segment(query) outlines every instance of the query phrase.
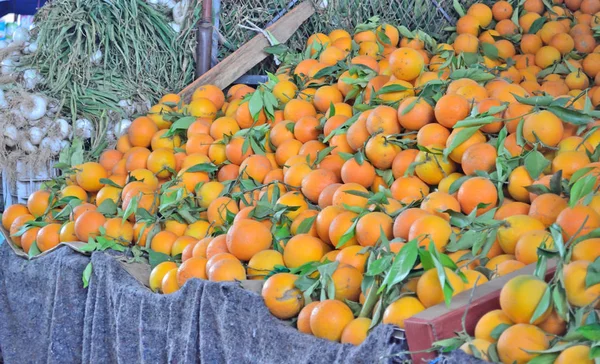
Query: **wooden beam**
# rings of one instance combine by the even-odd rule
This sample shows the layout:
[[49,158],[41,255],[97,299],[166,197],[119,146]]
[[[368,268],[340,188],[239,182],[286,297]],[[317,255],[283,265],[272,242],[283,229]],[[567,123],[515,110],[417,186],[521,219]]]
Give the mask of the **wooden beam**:
[[[206,73],[194,81],[179,93],[183,100],[188,102],[196,89],[202,85],[213,84],[222,89],[228,86],[255,66],[270,55],[262,50],[271,45],[263,34],[257,34],[257,35],[219,63]],[[303,22],[307,20],[315,11],[311,2],[307,0],[296,6],[267,29],[278,41],[282,43],[287,41]]]

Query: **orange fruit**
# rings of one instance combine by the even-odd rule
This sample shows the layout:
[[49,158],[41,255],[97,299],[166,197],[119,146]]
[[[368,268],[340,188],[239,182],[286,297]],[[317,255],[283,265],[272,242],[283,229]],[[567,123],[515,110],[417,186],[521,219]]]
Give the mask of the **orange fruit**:
[[326,300],[320,302],[313,310],[310,317],[310,324],[311,330],[314,336],[334,341],[340,341],[344,330],[354,319],[353,313],[345,303],[337,300]]
[[510,326],[515,323],[501,310],[497,309],[488,312],[482,316],[476,324],[474,334],[475,338],[484,340],[488,341],[492,343],[496,343],[498,338],[492,337],[492,332],[500,325],[506,325]]
[[207,279],[206,267],[207,259],[200,257],[194,258],[192,257],[181,264],[178,269],[176,277],[179,287],[183,287],[186,281],[192,278]]
[[348,343],[354,345],[360,345],[366,338],[368,334],[369,329],[371,325],[371,319],[363,317],[359,317],[351,321],[344,329],[341,336],[340,341],[343,344]]
[[153,268],[150,274],[149,281],[150,289],[155,292],[159,291],[162,287],[162,282],[165,276],[169,271],[178,269],[176,262],[166,261],[160,263]]
[[574,261],[566,265],[563,272],[564,276],[564,285],[568,302],[572,305],[577,307],[581,307],[595,303],[595,307],[599,307],[597,298],[600,296],[600,284],[596,284],[589,287],[585,283],[588,272],[588,267],[591,263],[588,261],[580,260],[578,261]]
[[383,314],[383,318],[382,322],[385,324],[393,324],[403,329],[405,328],[404,321],[420,312],[425,310],[425,306],[416,298],[412,296],[404,296],[391,303],[385,310]]
[[530,353],[530,351],[542,351],[549,348],[549,340],[545,333],[540,329],[533,325],[518,323],[505,330],[498,339],[497,349],[500,360],[505,364],[514,363],[526,363],[540,355],[536,353]]
[[9,230],[12,224],[17,217],[29,214],[29,210],[25,205],[19,204],[14,204],[5,208],[4,212],[2,214],[2,225],[4,229]]
[[100,228],[106,223],[106,218],[100,213],[96,211],[86,211],[78,217],[75,221],[75,233],[79,241],[84,242],[88,242],[89,239],[98,236],[100,233]]
[[[527,324],[532,321],[533,315],[548,286],[544,281],[534,276],[528,275],[520,275],[508,281],[501,290],[500,297],[500,305],[504,313],[515,323]],[[531,323],[536,324],[543,322],[550,314],[552,310],[551,306]]]
[[269,311],[276,317],[280,319],[288,319],[297,315],[300,311],[304,303],[302,292],[294,286],[298,277],[290,273],[277,273],[268,278],[265,282],[262,289],[261,294]]
[[272,240],[271,232],[265,225],[258,221],[247,219],[241,220],[233,224],[227,233],[226,241],[229,252],[241,260],[245,261],[249,261],[253,256],[259,252],[267,249],[271,246]]
[[[417,296],[420,302],[427,308],[431,307],[440,303],[444,302],[444,296],[436,269],[430,269],[421,276],[417,284]],[[453,289],[453,296],[456,295],[464,290],[464,283],[458,275],[447,268],[444,268],[445,273],[450,285]]]

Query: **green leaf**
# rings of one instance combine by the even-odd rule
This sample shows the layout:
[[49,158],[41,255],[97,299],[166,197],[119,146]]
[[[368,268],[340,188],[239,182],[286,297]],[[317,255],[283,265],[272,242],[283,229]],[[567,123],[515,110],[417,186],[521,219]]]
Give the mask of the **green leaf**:
[[431,255],[433,263],[437,271],[438,278],[443,291],[444,297],[447,308],[450,304],[450,302],[454,292],[454,289],[451,284],[446,275],[445,268],[441,261],[439,253],[436,248],[433,242],[431,242],[429,248]]
[[370,264],[369,265],[367,271],[364,275],[372,276],[376,276],[382,273],[388,269],[391,266],[392,262],[392,255],[386,255],[374,261]]
[[125,221],[137,211],[137,208],[141,194],[135,196],[131,199],[129,204],[125,210],[123,214],[122,222],[123,221],[124,222]]
[[554,194],[561,195],[562,191],[562,182],[561,184],[562,178],[562,170],[560,170],[555,173],[552,176],[549,183],[550,189]]
[[547,167],[551,163],[544,156],[543,154],[536,150],[532,151],[532,152],[528,153],[524,160],[524,165],[531,178],[537,179]]
[[600,341],[600,324],[597,323],[595,324],[588,325],[580,327],[575,331],[581,334],[587,339],[596,342]]
[[548,110],[565,122],[575,125],[586,125],[594,120],[592,117],[581,112],[563,107],[557,106],[549,106]]
[[297,230],[296,234],[305,234],[309,232],[315,222],[317,216],[315,215],[316,216],[309,217],[303,220],[300,224]]
[[588,175],[575,182],[571,188],[569,202],[569,206],[573,207],[584,197],[593,192],[597,179],[592,175]]
[[553,364],[558,356],[559,356],[559,353],[546,353],[537,356],[532,359],[532,360],[528,361],[528,364]]
[[444,158],[447,159],[450,153],[459,146],[472,136],[479,130],[479,126],[475,126],[471,127],[467,127],[460,130],[452,140],[450,144],[444,149],[443,154]]
[[97,211],[106,216],[113,216],[117,214],[118,207],[112,199],[106,199],[98,206]]
[[590,264],[589,265],[587,269],[587,272],[585,280],[585,285],[586,289],[587,289],[595,285],[600,284],[600,258],[596,258],[596,260]]
[[540,17],[533,22],[528,32],[530,34],[534,34],[538,32],[546,22],[548,18],[544,17]]
[[[169,132],[173,132],[177,130],[188,130],[192,123],[196,122],[196,118],[192,116],[186,116],[179,119],[173,123],[170,127],[170,128]],[[164,135],[167,136],[168,133]]]
[[465,16],[466,14],[464,7],[461,4],[459,0],[453,0],[453,6],[455,10],[459,15],[461,17]]
[[593,170],[595,168],[593,167],[585,167],[578,170],[574,173],[572,175],[569,182],[571,185],[574,183],[586,174]]
[[41,252],[37,244],[37,242],[38,241],[34,240],[28,252],[28,257],[31,258],[41,254]]
[[157,252],[151,249],[148,249],[149,258],[149,262],[151,266],[152,269],[158,265],[159,264],[166,261],[173,261],[172,257],[169,255],[163,253]]
[[490,336],[495,339],[498,340],[502,333],[507,329],[513,325],[509,324],[503,323],[498,325],[491,331]]
[[393,286],[401,282],[406,278],[413,268],[416,262],[419,250],[417,240],[413,239],[407,243],[400,250],[394,259],[394,261],[380,288],[379,287],[378,293],[383,292],[387,287],[387,292],[389,292]]
[[497,60],[499,58],[498,51],[497,47],[493,44],[485,42],[481,43],[483,54],[487,57],[493,60]]
[[[464,78],[468,78],[478,82],[483,82],[491,80],[496,78],[496,76],[488,71],[477,68],[469,68],[467,69],[458,69],[454,71],[450,74],[450,79],[455,80]],[[475,57],[474,62],[478,61],[477,60],[476,55],[473,56]]]
[[431,252],[423,248],[422,248],[418,250],[419,258],[423,268],[426,271],[435,268]]
[[553,305],[559,316],[566,320],[567,320],[568,310],[568,306],[566,298],[566,293],[564,289],[559,284],[553,288],[552,293],[552,299]]
[[471,176],[463,176],[459,178],[450,185],[448,193],[451,194],[452,194],[456,193],[465,181],[473,177]]
[[532,106],[548,106],[554,101],[554,97],[552,96],[539,96],[523,97],[513,94],[513,95],[518,102],[524,104]]
[[83,288],[87,288],[89,285],[90,280],[92,271],[92,262],[89,262],[86,266],[83,272],[82,276]]
[[253,93],[248,102],[249,102],[249,111],[252,117],[255,121],[258,120],[259,115],[262,110],[263,110],[264,104],[260,89],[258,90]]
[[123,187],[117,184],[111,180],[107,178],[102,178],[101,180],[100,178],[100,183],[117,188],[122,189]]
[[336,249],[338,249],[343,246],[355,236],[355,229],[359,219],[355,219],[355,220],[350,227],[341,237],[337,245],[336,244]]
[[532,316],[530,323],[534,322],[544,314],[551,306],[552,301],[551,298],[551,290],[550,286],[548,286],[545,291]]
[[185,172],[193,173],[196,172],[206,172],[210,173],[218,171],[218,167],[215,165],[211,163],[202,163],[195,165],[185,170]]
[[390,84],[392,85],[385,86],[380,89],[377,93],[377,95],[385,94],[389,93],[398,92],[404,91],[408,89],[408,87],[402,85],[396,84]]

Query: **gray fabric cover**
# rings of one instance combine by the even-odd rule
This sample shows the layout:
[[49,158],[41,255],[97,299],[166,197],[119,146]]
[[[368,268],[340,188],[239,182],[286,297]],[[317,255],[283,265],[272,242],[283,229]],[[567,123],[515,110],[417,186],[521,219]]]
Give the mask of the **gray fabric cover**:
[[392,339],[393,327],[386,325],[377,326],[361,346],[342,345],[302,334],[274,318],[265,307],[260,296],[242,289],[232,283],[222,284],[191,279],[178,293],[170,295],[153,294],[125,271],[113,257],[103,253],[94,253],[92,257],[93,269],[90,286],[86,289],[82,288],[82,272],[90,259],[64,247],[49,255],[29,262],[15,256],[7,244],[1,244],[0,249],[0,352],[6,363],[46,362],[51,363],[272,363],[368,363],[392,361],[391,354],[406,351],[403,343]]
[[441,355],[434,360],[429,363],[433,364],[484,364],[488,362],[467,354],[461,350],[455,350],[449,353]]

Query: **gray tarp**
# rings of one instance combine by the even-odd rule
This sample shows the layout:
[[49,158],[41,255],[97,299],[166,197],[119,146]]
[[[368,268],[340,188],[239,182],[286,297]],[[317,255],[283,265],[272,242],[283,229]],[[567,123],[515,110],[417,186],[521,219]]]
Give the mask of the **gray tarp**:
[[82,288],[82,273],[90,258],[74,252],[69,247],[62,247],[49,255],[30,261],[17,257],[7,244],[1,244],[0,250],[0,355],[6,363],[132,363],[329,363],[337,362],[358,363],[387,362],[391,353],[397,353],[405,349],[392,337],[393,327],[385,325],[377,326],[361,346],[342,345],[302,334],[271,316],[259,295],[246,291],[233,284],[220,284],[192,279],[177,293],[170,295],[153,294],[125,271],[115,259],[105,253],[94,253],[92,257],[93,271],[89,288]]

